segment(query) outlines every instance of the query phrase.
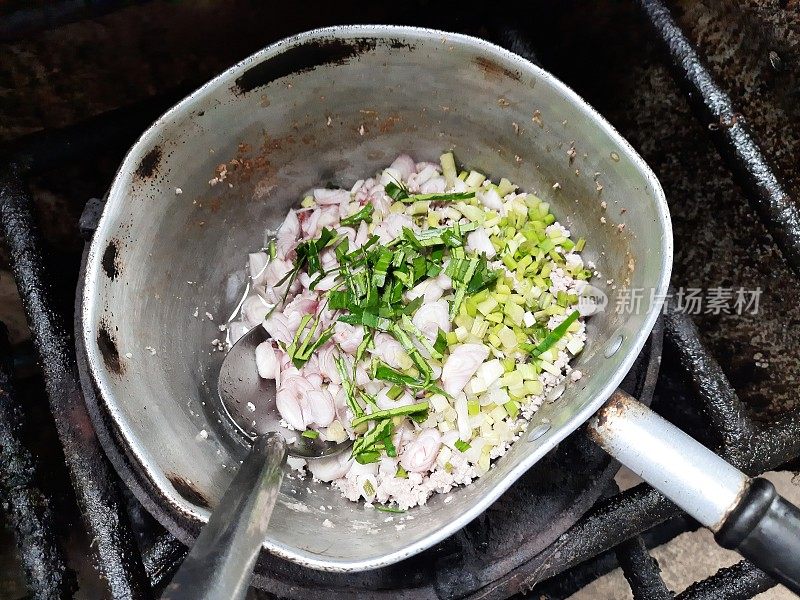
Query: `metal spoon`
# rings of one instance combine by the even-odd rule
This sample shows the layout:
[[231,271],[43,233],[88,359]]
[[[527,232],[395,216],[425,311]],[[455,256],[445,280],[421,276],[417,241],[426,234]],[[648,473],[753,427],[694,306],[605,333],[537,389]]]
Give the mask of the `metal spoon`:
[[172,600],[232,600],[244,598],[258,554],[265,537],[267,528],[282,480],[287,453],[293,456],[310,459],[333,455],[348,448],[352,442],[335,443],[305,437],[281,427],[275,399],[275,381],[262,379],[258,374],[255,359],[255,348],[269,337],[263,326],[257,326],[244,335],[231,349],[223,361],[218,382],[219,402],[218,411],[233,422],[244,435],[253,441],[251,449],[233,480],[175,576],[167,587],[161,598]]

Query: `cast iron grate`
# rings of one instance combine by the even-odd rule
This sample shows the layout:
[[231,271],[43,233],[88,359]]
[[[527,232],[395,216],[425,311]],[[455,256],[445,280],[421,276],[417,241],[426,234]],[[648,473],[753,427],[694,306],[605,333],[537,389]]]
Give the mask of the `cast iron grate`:
[[[501,543],[512,533],[491,512],[417,561],[394,570],[352,578],[304,571],[292,565],[261,564],[257,584],[277,594],[296,597],[353,596],[396,597],[410,572],[419,573],[403,592],[409,597],[471,598],[505,598],[531,590],[561,598],[619,563],[637,599],[672,598],[647,548],[695,526],[671,503],[645,483],[617,494],[610,479],[617,467],[578,432],[514,489],[527,493],[526,481],[539,482],[562,471],[552,466],[581,456],[586,466],[583,472],[551,483],[563,488],[562,504],[537,505],[530,514],[562,519],[548,529],[537,521],[526,521],[530,531],[545,531],[534,542],[517,544],[510,561],[486,563],[492,552],[508,551]],[[44,374],[51,409],[75,493],[111,594],[116,598],[148,598],[158,591],[185,553],[184,547],[158,525],[143,533],[141,521],[132,522],[122,483],[153,513],[159,513],[158,505],[148,505],[148,494],[132,465],[120,450],[99,408],[86,375],[80,348],[76,354],[62,316],[56,311],[33,215],[27,177],[38,169],[51,168],[73,152],[97,152],[108,139],[128,141],[175,99],[161,99],[130,110],[117,111],[68,130],[34,137],[17,149],[0,181],[0,221]],[[800,455],[800,414],[790,414],[768,425],[752,422],[714,358],[704,349],[694,325],[686,316],[671,313],[655,328],[649,347],[626,382],[643,401],[651,396],[661,357],[661,335],[664,330],[669,351],[689,381],[720,441],[719,454],[750,475],[779,467]],[[800,273],[800,216],[753,140],[745,122],[699,61],[694,50],[659,0],[640,0],[643,12],[671,58],[677,77],[695,103],[702,122],[723,123],[713,134],[721,154],[749,193],[749,197],[795,271]],[[34,597],[68,598],[76,586],[65,556],[52,534],[54,515],[37,487],[32,469],[33,453],[19,441],[20,403],[13,390],[8,346],[0,339],[0,487],[10,520],[19,535],[21,554]],[[749,598],[775,585],[773,580],[744,560],[687,589],[678,598]],[[511,33],[504,39],[515,52],[532,56],[524,35]],[[89,236],[100,204],[90,201],[80,225]],[[500,502],[515,503],[514,490]],[[171,530],[181,531],[181,524],[173,522]]]

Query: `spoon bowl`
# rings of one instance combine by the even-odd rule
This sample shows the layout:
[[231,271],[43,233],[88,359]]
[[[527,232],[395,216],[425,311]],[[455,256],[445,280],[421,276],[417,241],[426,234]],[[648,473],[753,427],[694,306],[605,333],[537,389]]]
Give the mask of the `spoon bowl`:
[[352,441],[337,443],[325,441],[319,437],[307,437],[285,427],[277,408],[275,379],[263,379],[258,372],[256,361],[256,348],[270,339],[264,327],[260,325],[250,330],[235,343],[224,359],[218,379],[218,405],[213,406],[219,413],[233,422],[238,430],[251,442],[250,449],[232,482],[173,579],[165,590],[161,600],[240,600],[245,597],[254,565],[264,539],[281,484],[287,455],[313,460],[337,454],[350,446]]
[[286,442],[288,455],[309,459],[319,458],[332,455],[342,451],[352,444],[350,440],[338,443],[323,440],[321,437],[313,438],[303,436],[300,432],[286,428],[277,408],[275,380],[260,377],[256,363],[255,351],[258,345],[267,342],[270,338],[263,326],[259,325],[251,329],[234,344],[223,361],[218,380],[218,394],[221,405],[220,409],[236,426],[239,431],[251,441],[260,435],[273,432],[281,434]]

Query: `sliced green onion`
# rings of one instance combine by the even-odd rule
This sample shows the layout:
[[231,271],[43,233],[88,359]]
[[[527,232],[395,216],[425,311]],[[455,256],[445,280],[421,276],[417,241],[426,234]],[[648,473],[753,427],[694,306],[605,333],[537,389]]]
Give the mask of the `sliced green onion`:
[[391,458],[395,458],[397,456],[397,452],[391,438],[391,431],[390,434],[386,436],[383,440],[384,450],[387,456]]
[[361,360],[367,348],[372,344],[374,332],[372,331],[368,331],[357,348],[355,358],[354,365],[354,369]]
[[506,178],[501,178],[500,182],[497,187],[497,192],[500,197],[503,197],[517,189],[517,186],[513,184]]
[[317,439],[319,436],[319,432],[318,432],[314,430],[306,430],[302,432],[301,436],[306,438],[313,439]]
[[339,221],[341,226],[354,226],[358,225],[363,221],[371,221],[374,210],[373,204],[367,204],[357,212]]
[[386,194],[390,196],[393,200],[397,201],[401,201],[408,198],[408,191],[405,187],[401,182],[392,181],[384,186],[384,190]]
[[554,329],[530,352],[533,357],[537,357],[549,349],[564,336],[572,323],[576,321],[580,314],[576,309],[561,323]]
[[403,201],[411,203],[412,202],[429,201],[433,202],[440,201],[445,201],[452,202],[474,198],[476,193],[473,191],[468,192],[437,193],[417,194],[407,196]]
[[465,452],[471,447],[469,443],[459,439],[454,444],[454,445],[461,453]]
[[387,391],[386,396],[392,400],[396,400],[403,394],[404,390],[403,386],[398,385],[394,385]]
[[506,411],[511,418],[516,418],[519,413],[520,407],[518,403],[514,400],[510,400],[503,405]]
[[440,162],[445,179],[448,186],[452,186],[457,178],[457,171],[453,154],[451,151],[440,155]]
[[402,416],[427,411],[429,408],[429,402],[426,401],[410,405],[377,411],[371,414],[365,414],[352,420],[351,425],[355,427],[360,424],[369,421],[377,421],[391,418],[397,416]]
[[364,451],[355,456],[356,461],[361,464],[367,464],[376,463],[380,461],[381,456],[380,452],[376,451]]
[[445,333],[442,329],[438,329],[436,339],[433,345],[433,347],[438,353],[443,355],[444,351],[447,349],[448,345],[447,335]]
[[425,377],[424,383],[427,384],[430,380],[432,373],[431,367],[422,355],[407,333],[396,324],[394,322],[390,327],[389,331],[395,339],[399,342],[411,359],[417,368]]
[[357,458],[360,453],[370,452],[374,450],[373,446],[380,440],[390,434],[393,426],[391,419],[387,420],[378,421],[374,427],[361,437],[355,440],[352,451],[352,455]]
[[402,509],[392,507],[383,505],[373,505],[374,509],[382,512],[391,513],[405,513],[406,511]]
[[[453,319],[458,314],[461,304],[462,303],[467,290],[467,285],[460,283],[456,283],[454,279],[454,285],[456,288],[456,294],[453,303],[450,308],[450,318]],[[478,259],[470,259],[463,281],[469,282],[474,274],[478,265]]]
[[354,416],[358,417],[364,414],[364,409],[357,403],[354,393],[354,386],[349,376],[344,360],[341,355],[337,354],[334,360],[338,373],[342,382],[342,386],[346,394],[347,403]]
[[465,183],[470,187],[476,187],[481,185],[486,178],[486,176],[476,171],[472,170],[466,178]]
[[404,331],[411,335],[415,336],[418,342],[422,345],[432,358],[436,359],[440,359],[444,356],[440,351],[436,350],[435,346],[431,344],[423,332],[413,324],[412,320],[405,314],[401,318],[401,325]]

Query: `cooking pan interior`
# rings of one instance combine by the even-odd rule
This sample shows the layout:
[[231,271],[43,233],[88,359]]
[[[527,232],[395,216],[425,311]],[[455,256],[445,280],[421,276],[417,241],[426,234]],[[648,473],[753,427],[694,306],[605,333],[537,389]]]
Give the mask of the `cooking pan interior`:
[[[203,521],[220,498],[246,450],[235,434],[209,412],[222,355],[211,342],[225,337],[218,329],[239,297],[247,252],[260,248],[266,227],[275,227],[308,188],[329,182],[347,187],[391,162],[402,151],[420,160],[434,160],[451,148],[462,164],[511,181],[551,202],[558,220],[587,241],[584,259],[593,261],[600,274],[592,282],[609,295],[609,309],[588,321],[589,341],[576,363],[585,376],[537,413],[528,431],[494,467],[473,485],[452,491],[449,504],[441,494],[405,515],[391,515],[348,502],[326,484],[296,477],[285,479],[265,547],[302,565],[333,570],[362,570],[394,562],[430,546],[478,515],[533,463],[596,410],[622,378],[644,342],[660,305],[647,300],[665,293],[671,262],[671,230],[662,191],[649,169],[612,128],[561,83],[533,65],[486,42],[447,33],[399,27],[357,26],[314,31],[279,43],[244,61],[197,91],[156,122],[131,149],[114,182],[90,252],[83,298],[84,337],[94,378],[121,441],[174,514]],[[645,290],[639,312],[614,310],[624,287]]]

